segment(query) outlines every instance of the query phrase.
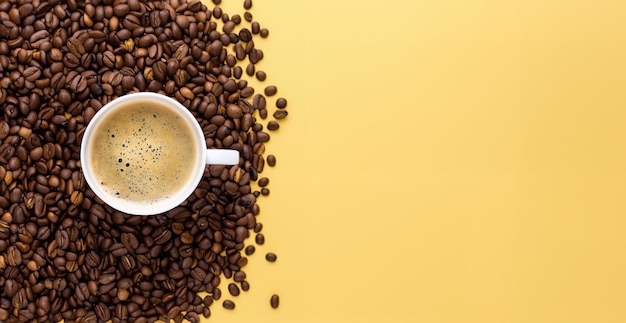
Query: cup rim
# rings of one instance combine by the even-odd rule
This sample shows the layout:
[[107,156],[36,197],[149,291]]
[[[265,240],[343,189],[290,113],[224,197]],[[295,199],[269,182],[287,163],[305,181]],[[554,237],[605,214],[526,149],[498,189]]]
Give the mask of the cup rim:
[[[80,155],[81,167],[85,180],[93,192],[105,203],[115,209],[122,212],[134,215],[154,215],[164,213],[174,208],[182,203],[191,195],[198,185],[202,178],[204,172],[207,149],[204,134],[196,119],[190,111],[180,103],[172,98],[158,93],[148,92],[137,92],[121,96],[109,102],[99,109],[90,121],[85,130],[82,137]],[[99,121],[117,107],[133,100],[152,100],[161,102],[173,110],[177,111],[187,122],[192,128],[192,132],[195,138],[193,139],[197,144],[198,153],[195,165],[199,165],[195,169],[187,170],[195,173],[189,177],[188,182],[174,197],[166,199],[159,203],[152,205],[147,205],[144,203],[138,203],[113,197],[102,190],[93,175],[94,171],[88,161],[88,153],[93,147],[89,148],[89,144]]]

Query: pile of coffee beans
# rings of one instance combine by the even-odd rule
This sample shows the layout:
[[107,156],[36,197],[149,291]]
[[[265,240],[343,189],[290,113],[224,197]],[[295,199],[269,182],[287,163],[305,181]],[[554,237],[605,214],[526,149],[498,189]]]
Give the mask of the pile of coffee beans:
[[[257,37],[267,37],[269,32],[253,19],[250,0],[243,1],[245,14],[228,16],[219,6],[209,8],[198,0],[6,0],[0,3],[0,322],[128,322],[181,321],[198,322],[200,316],[209,317],[211,304],[222,297],[220,281],[229,280],[228,291],[233,295],[250,288],[243,269],[255,248],[248,244],[248,236],[256,233],[256,242],[263,243],[262,226],[257,220],[259,192],[251,187],[265,167],[265,144],[271,137],[264,129],[264,120],[272,113],[273,118],[265,127],[270,130],[278,130],[277,120],[285,118],[287,101],[282,97],[275,101],[276,109],[268,108],[268,97],[278,94],[275,86],[267,86],[260,92],[248,84],[246,77],[264,81],[268,75],[255,66],[265,55],[254,44]],[[133,216],[116,211],[97,198],[85,183],[80,164],[80,144],[85,127],[101,107],[119,96],[136,91],[151,91],[174,97],[195,115],[205,134],[208,147],[237,149],[242,157],[238,166],[210,166],[195,192],[180,206],[166,213],[153,216]],[[233,300],[222,300],[223,307],[235,308]],[[271,154],[266,160],[273,167],[277,160]],[[278,297],[272,296],[271,307],[278,307]],[[263,187],[270,182],[263,178]]]

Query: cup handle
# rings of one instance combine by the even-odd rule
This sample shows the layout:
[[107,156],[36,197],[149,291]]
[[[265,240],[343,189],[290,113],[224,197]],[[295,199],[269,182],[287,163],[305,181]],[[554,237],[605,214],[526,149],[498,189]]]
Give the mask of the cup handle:
[[206,164],[213,165],[235,165],[239,164],[239,153],[237,150],[225,149],[207,149],[206,156]]

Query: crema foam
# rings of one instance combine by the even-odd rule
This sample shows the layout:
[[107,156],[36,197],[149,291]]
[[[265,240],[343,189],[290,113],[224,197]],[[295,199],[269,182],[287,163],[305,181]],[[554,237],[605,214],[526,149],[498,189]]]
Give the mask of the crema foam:
[[95,179],[107,194],[116,198],[152,205],[174,196],[186,186],[198,165],[198,145],[189,124],[178,114],[157,101],[145,100],[126,104],[99,122],[92,139],[93,149],[88,157],[93,166]]

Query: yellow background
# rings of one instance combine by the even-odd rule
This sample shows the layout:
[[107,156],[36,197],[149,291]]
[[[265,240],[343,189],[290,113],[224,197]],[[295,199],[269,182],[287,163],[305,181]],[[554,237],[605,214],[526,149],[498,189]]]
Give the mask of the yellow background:
[[[235,298],[237,309],[228,312],[215,303],[211,322],[265,323],[296,322],[551,322],[626,322],[626,155],[623,148],[626,135],[626,2],[622,0],[586,1],[522,0],[319,0],[313,1],[255,0],[252,12],[261,25],[270,29],[270,38],[256,42],[266,55],[258,67],[268,72],[267,84],[276,84],[288,101],[289,116],[271,139],[267,152],[277,154],[278,166],[263,173],[270,178],[271,195],[259,201],[266,239],[246,268],[252,290]],[[243,13],[242,1],[224,0],[223,8],[229,13]],[[279,310],[271,310],[268,299],[273,292],[282,296]],[[278,253],[278,261],[271,265],[263,259],[268,250]]]

